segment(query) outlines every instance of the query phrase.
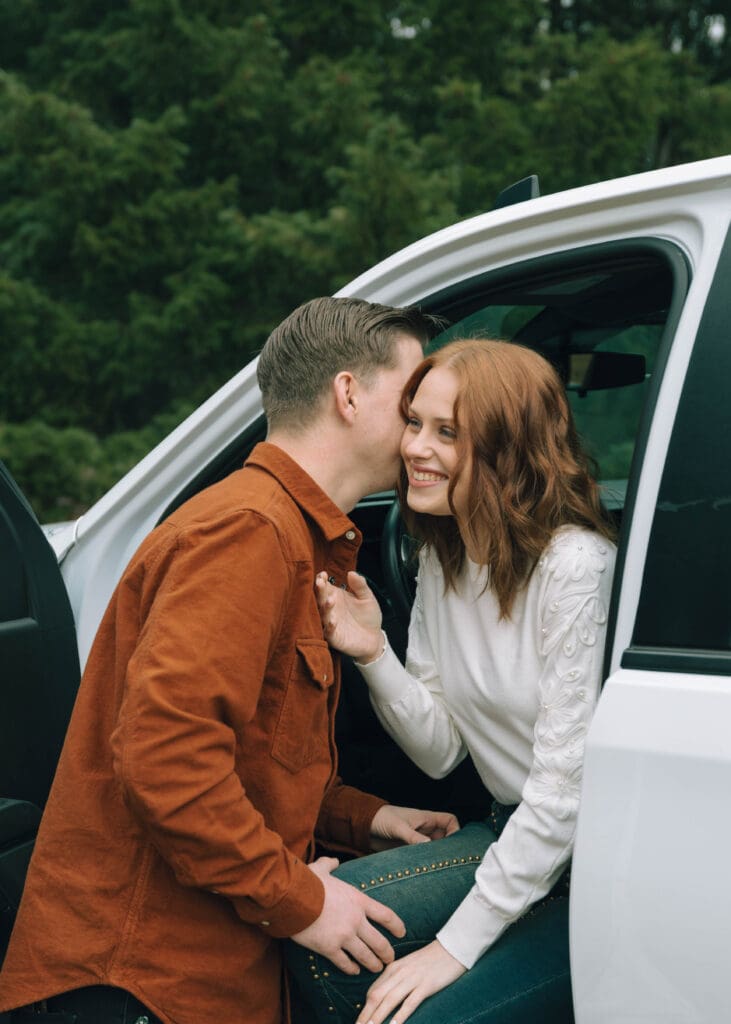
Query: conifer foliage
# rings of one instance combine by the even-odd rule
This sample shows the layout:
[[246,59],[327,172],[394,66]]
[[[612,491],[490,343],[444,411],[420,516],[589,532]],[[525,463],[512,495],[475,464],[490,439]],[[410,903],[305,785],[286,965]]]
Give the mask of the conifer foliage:
[[0,0],[0,452],[43,519],[68,518],[85,508],[181,418],[246,362],[278,321],[300,301],[332,291],[389,253],[449,222],[488,209],[505,184],[538,172],[544,192],[731,151],[731,31],[718,0],[484,0],[479,6],[465,0],[350,0],[338,5],[309,0],[132,0]]

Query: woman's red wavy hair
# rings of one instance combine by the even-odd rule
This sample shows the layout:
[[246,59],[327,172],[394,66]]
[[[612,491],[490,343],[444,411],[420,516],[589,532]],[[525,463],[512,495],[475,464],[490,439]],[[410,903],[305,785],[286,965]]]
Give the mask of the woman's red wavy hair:
[[518,591],[525,583],[557,528],[571,524],[588,528],[612,540],[614,527],[602,505],[591,461],[582,449],[562,382],[551,364],[536,352],[513,343],[485,339],[455,340],[427,357],[412,374],[402,395],[402,413],[407,420],[409,407],[423,378],[433,367],[448,367],[460,380],[454,413],[461,464],[460,472],[449,481],[449,501],[452,508],[454,490],[463,472],[470,472],[467,517],[457,525],[458,519],[414,513],[406,505],[407,481],[404,469],[398,486],[404,520],[410,533],[435,550],[443,570],[447,589],[454,587],[466,557],[465,538],[471,551],[481,552],[479,562],[489,567],[488,584],[498,597],[502,617],[509,617]]

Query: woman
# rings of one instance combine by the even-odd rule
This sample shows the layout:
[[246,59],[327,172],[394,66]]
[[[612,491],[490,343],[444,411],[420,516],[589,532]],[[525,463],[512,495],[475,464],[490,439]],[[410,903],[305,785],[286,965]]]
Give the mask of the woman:
[[394,943],[397,959],[379,975],[342,973],[316,957],[294,952],[289,959],[300,989],[318,1020],[363,1024],[512,1021],[571,1020],[567,930],[567,870],[575,831],[585,735],[598,695],[614,554],[611,526],[581,450],[561,381],[551,366],[536,352],[503,341],[454,341],[423,361],[406,385],[401,407],[406,423],[401,449],[404,466],[400,488],[407,528],[423,542],[405,668],[387,645],[377,602],[361,577],[350,574],[350,594],[332,587],[321,573],[316,585],[326,635],[332,645],[354,657],[368,685],[373,706],[386,729],[421,768],[435,778],[448,774],[469,752],[494,804],[488,817],[426,847],[403,848],[345,863],[338,874],[393,908],[407,925],[406,939]]

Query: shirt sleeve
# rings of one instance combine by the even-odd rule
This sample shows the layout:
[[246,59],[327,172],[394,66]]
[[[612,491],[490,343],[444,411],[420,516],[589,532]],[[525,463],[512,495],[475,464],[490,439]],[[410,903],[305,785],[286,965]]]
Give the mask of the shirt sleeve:
[[285,612],[290,585],[289,570],[275,526],[254,512],[241,512],[223,521],[185,530],[165,555],[166,565],[149,574],[157,579],[155,593],[142,598],[149,606],[139,640],[128,665],[123,700],[112,743],[115,771],[126,801],[182,885],[206,889],[228,897],[240,917],[278,937],[297,933],[317,918],[324,903],[324,889],[319,879],[288,849],[249,800],[235,768],[236,734],[254,715],[268,663]]
[[[439,578],[430,571],[422,557],[418,574],[415,600],[410,621],[406,665],[402,665],[387,641],[383,654],[374,662],[364,665],[356,663],[369,688],[371,701],[377,716],[386,730],[412,760],[432,778],[443,778],[467,755],[467,749],[444,698],[442,684],[427,631],[424,612],[425,592],[439,586]],[[439,600],[438,596],[428,595],[426,600]]]
[[585,738],[599,693],[607,615],[614,558],[613,544],[578,530],[556,538],[536,567],[542,578],[540,608],[536,639],[544,665],[538,684],[540,703],[534,730],[533,763],[519,803],[498,840],[489,847],[477,871],[474,886],[437,936],[444,948],[469,969],[511,923],[518,919],[533,903],[547,895],[568,863],[573,845],[579,801]]
[[328,847],[350,853],[360,854],[372,852],[370,830],[373,819],[378,810],[388,802],[384,799],[363,792],[353,787],[344,785],[338,776],[330,786],[324,796],[316,828],[316,835]]

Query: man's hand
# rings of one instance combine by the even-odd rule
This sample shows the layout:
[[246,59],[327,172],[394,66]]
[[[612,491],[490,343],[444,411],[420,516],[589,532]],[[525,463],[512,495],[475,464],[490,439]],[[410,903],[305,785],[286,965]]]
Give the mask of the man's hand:
[[457,831],[460,827],[457,817],[448,812],[439,812],[400,807],[392,805],[384,805],[378,810],[371,823],[371,847],[375,852],[403,845],[421,843],[443,838]]
[[403,1024],[426,998],[447,987],[466,972],[466,968],[442,947],[437,939],[421,949],[407,955],[390,965],[369,989],[366,1000],[355,1024]]
[[347,576],[349,591],[329,584],[326,572],[318,573],[315,580],[315,593],[323,626],[324,635],[332,647],[363,662],[373,661],[381,653],[383,645],[381,629],[382,615],[378,602],[362,576],[352,571]]
[[308,866],[321,880],[325,888],[325,902],[320,916],[308,927],[292,937],[293,941],[326,957],[346,974],[353,975],[360,973],[359,963],[372,972],[379,972],[383,966],[394,961],[394,952],[389,942],[370,922],[375,921],[397,937],[403,937],[405,933],[404,923],[392,910],[347,883],[332,877],[331,873],[338,865],[338,859],[321,857]]

